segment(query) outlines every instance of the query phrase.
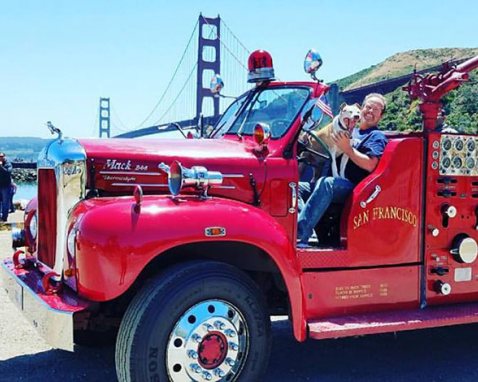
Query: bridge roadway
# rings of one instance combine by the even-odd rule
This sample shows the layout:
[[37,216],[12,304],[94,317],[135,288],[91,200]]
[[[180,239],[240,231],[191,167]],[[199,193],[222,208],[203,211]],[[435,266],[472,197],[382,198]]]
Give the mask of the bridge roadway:
[[[303,381],[338,382],[428,382],[435,381],[458,382],[478,380],[478,325],[474,325],[409,332],[332,340],[312,341],[300,344],[293,339],[288,322],[280,317],[273,317],[273,347],[267,375],[263,381],[280,382]],[[78,347],[74,353],[51,349],[8,299],[4,290],[0,288],[0,382],[38,382],[91,381],[111,382],[116,381],[113,346],[98,348]],[[11,255],[10,231],[0,231],[0,259]],[[10,222],[19,222],[23,214],[19,211],[10,216]]]

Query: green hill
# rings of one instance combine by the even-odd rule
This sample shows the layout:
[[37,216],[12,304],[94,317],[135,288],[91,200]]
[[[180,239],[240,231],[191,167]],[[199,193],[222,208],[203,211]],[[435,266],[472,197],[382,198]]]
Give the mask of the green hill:
[[[437,66],[447,61],[472,57],[478,55],[478,48],[443,48],[439,49],[426,49],[414,50],[393,55],[380,63],[339,80],[335,81],[343,91],[361,87],[376,82],[412,73],[414,69],[420,70]],[[478,133],[478,69],[471,73],[469,81],[456,90],[449,93],[443,100],[443,104],[447,117],[447,124],[456,128],[461,132],[472,133]],[[421,126],[421,115],[417,108],[417,102],[411,103],[406,92],[400,88],[385,95],[388,102],[387,112],[382,121],[381,126],[386,129],[403,130],[419,130]]]
[[478,48],[441,48],[437,49],[422,49],[409,51],[395,54],[380,63],[339,80],[335,81],[342,90],[348,90],[376,82],[412,73],[414,69],[421,70],[440,65],[444,62],[472,57],[478,55]]

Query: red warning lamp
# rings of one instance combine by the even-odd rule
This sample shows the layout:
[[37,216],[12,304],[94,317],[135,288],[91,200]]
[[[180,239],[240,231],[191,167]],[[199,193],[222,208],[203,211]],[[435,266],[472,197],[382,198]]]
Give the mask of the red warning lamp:
[[257,50],[252,52],[248,60],[248,82],[251,83],[274,80],[274,71],[272,59],[271,55],[267,51],[261,50]]

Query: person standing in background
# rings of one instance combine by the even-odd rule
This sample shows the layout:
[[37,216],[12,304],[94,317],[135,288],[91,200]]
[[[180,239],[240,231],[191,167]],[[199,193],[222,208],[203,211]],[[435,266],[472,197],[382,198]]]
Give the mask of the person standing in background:
[[11,190],[12,176],[11,178],[12,170],[12,165],[7,159],[4,153],[0,151],[0,188],[1,210],[1,218],[0,216],[2,222],[7,222],[11,201]]
[[15,182],[12,180],[11,184],[10,193],[10,208],[9,212],[12,213],[16,212],[15,211],[14,203],[13,202],[13,198],[17,190],[17,186]]

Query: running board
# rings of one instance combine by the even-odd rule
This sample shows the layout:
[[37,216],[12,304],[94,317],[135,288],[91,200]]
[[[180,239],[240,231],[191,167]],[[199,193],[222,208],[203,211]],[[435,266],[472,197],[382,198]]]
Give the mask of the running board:
[[478,322],[478,303],[468,303],[467,304],[440,306],[434,306],[419,310],[391,311],[330,318],[319,321],[312,321],[308,323],[309,331],[309,337],[315,339],[338,338],[359,335],[373,334],[430,328],[455,325]]

